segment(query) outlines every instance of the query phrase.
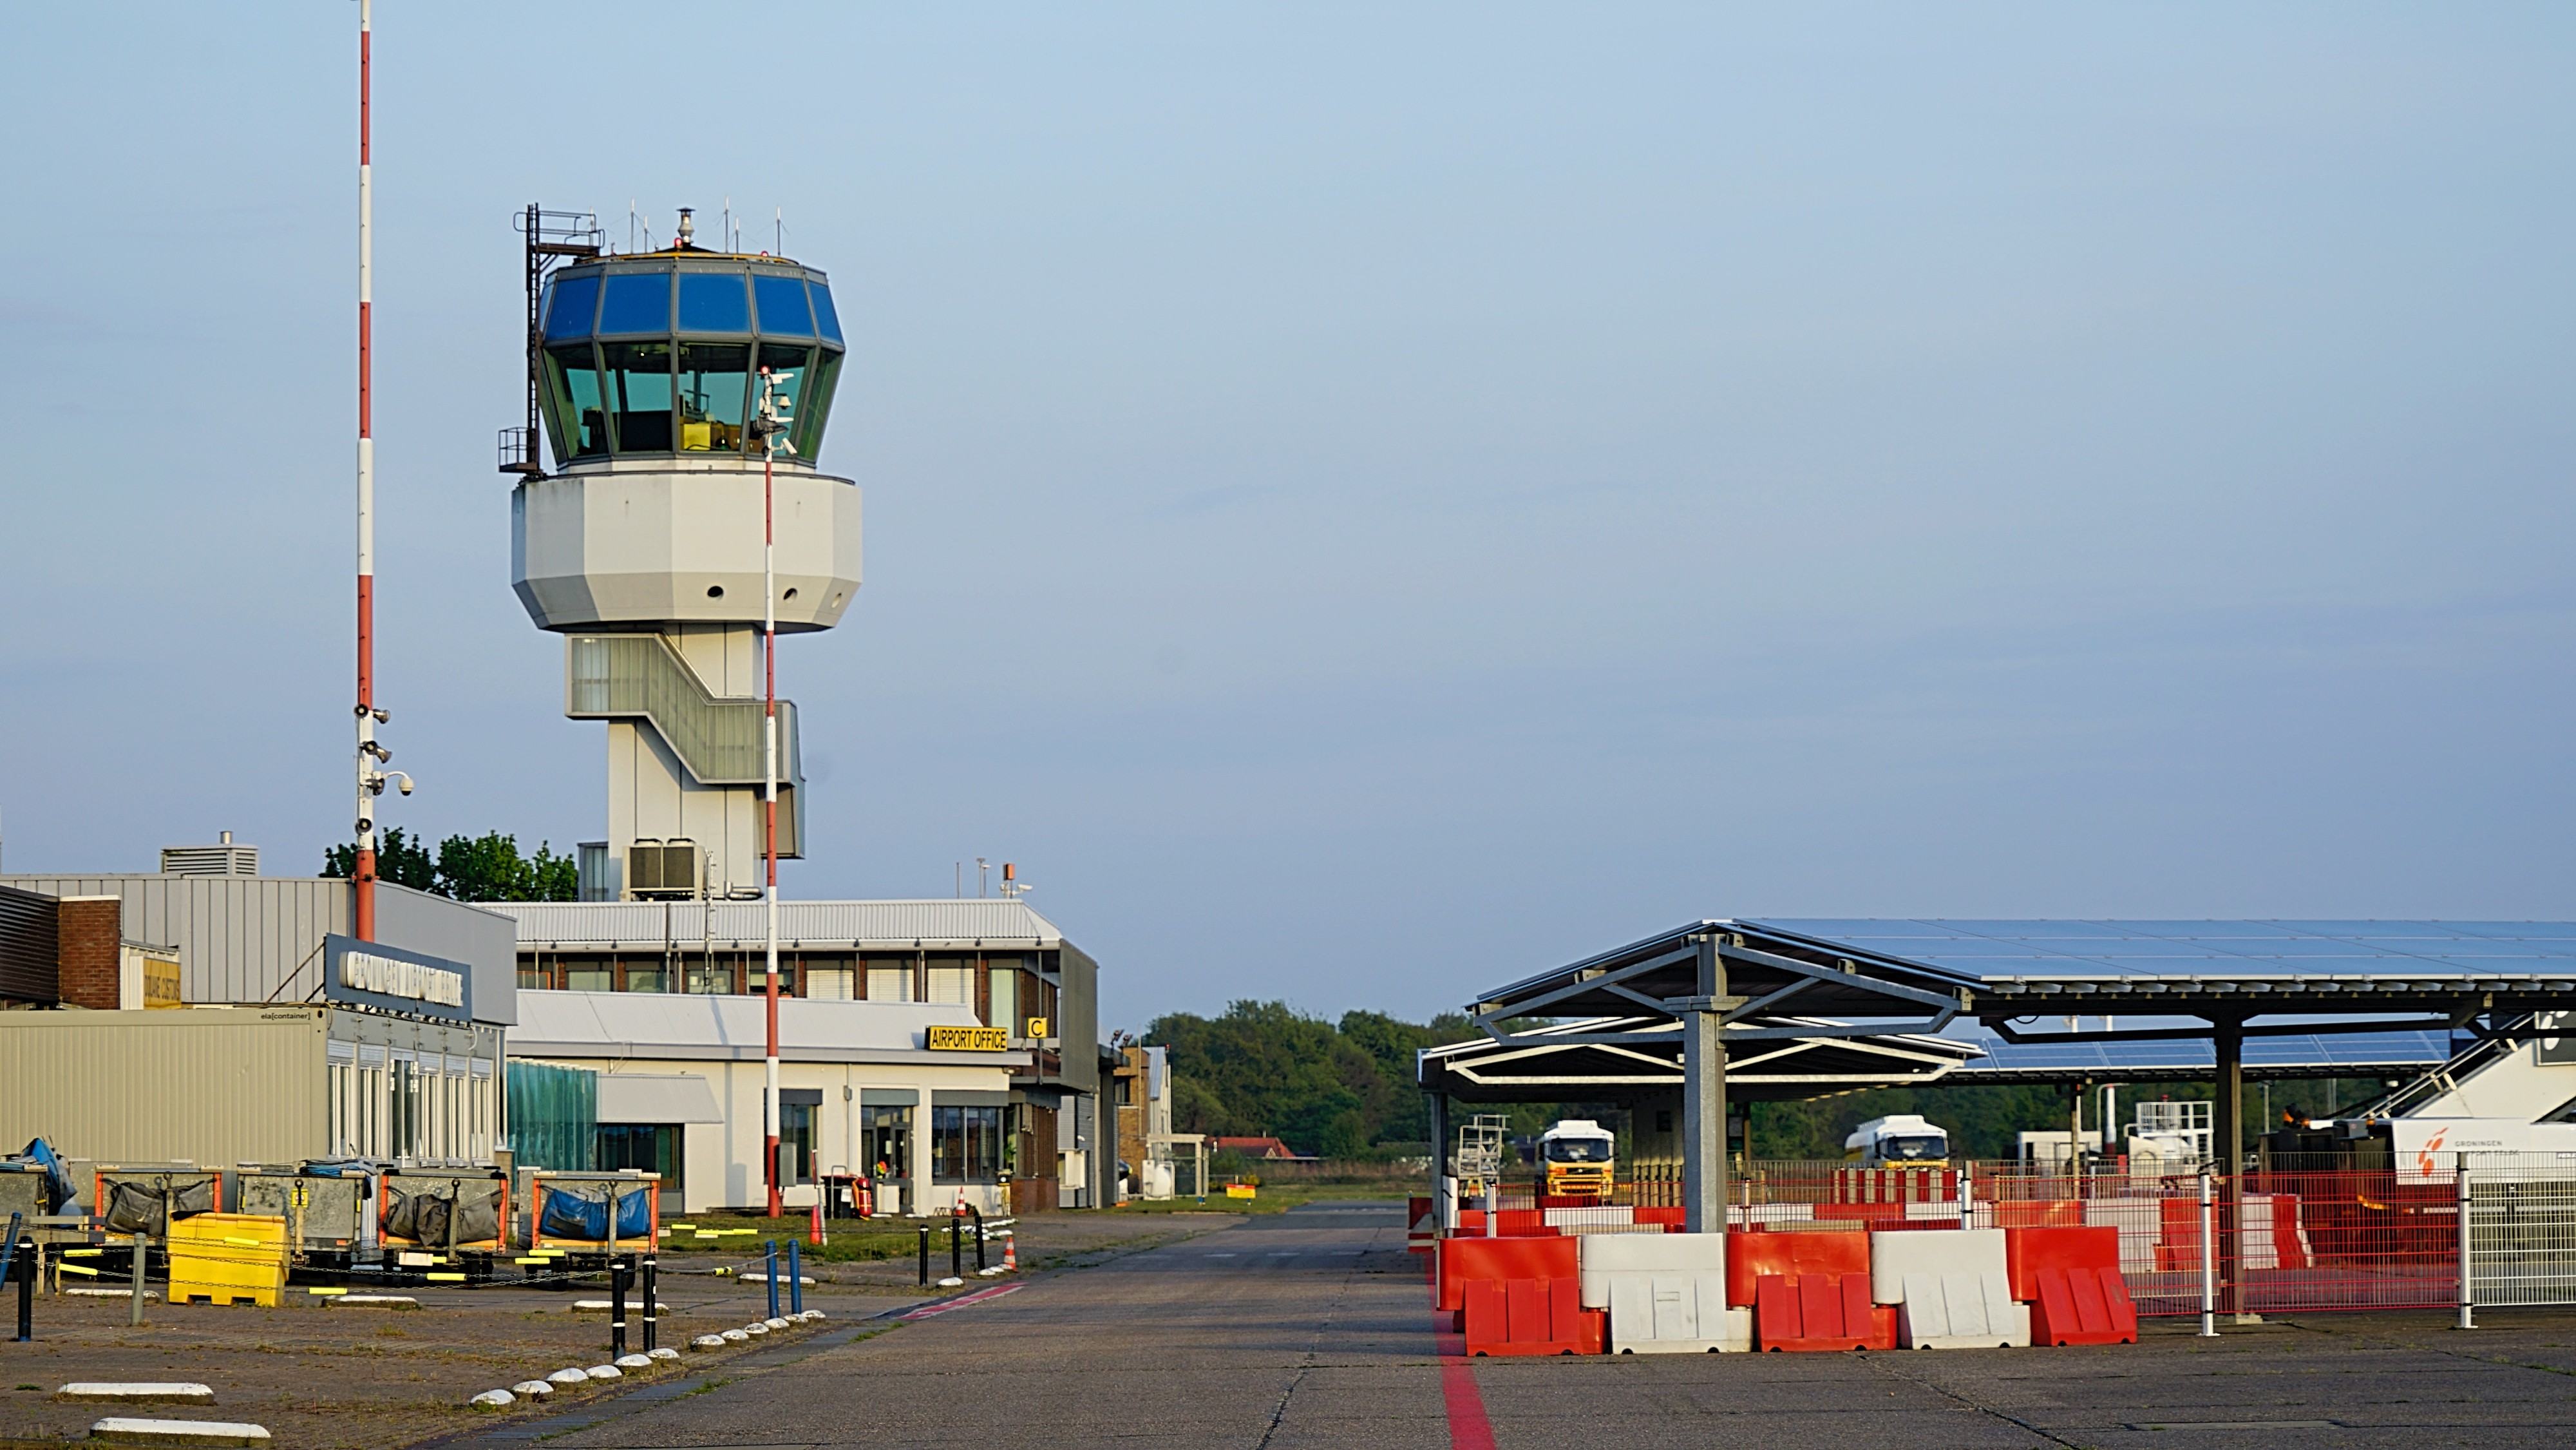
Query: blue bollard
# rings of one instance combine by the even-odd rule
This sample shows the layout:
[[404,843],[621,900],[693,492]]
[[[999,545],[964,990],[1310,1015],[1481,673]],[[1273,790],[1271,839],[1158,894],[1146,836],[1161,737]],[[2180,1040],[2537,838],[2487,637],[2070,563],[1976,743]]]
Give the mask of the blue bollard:
[[779,1317],[778,1267],[778,1246],[776,1240],[766,1241],[766,1277],[768,1288],[768,1317],[774,1319]]
[[799,1244],[792,1240],[788,1243],[788,1279],[791,1314],[802,1315],[801,1279],[801,1253]]

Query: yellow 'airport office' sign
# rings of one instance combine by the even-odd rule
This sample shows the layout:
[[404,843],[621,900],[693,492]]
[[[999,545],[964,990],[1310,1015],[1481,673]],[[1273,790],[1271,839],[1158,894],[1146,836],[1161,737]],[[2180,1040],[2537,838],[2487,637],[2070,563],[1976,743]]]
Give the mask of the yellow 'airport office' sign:
[[927,1028],[926,1048],[936,1051],[1007,1051],[1009,1046],[1007,1029],[977,1026],[948,1026],[934,1025]]

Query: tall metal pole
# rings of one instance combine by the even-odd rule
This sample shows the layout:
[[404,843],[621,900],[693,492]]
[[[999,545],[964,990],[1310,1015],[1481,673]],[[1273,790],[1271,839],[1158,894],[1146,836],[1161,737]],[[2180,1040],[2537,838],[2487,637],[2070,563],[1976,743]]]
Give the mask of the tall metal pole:
[[778,970],[776,815],[778,780],[775,676],[774,457],[780,438],[776,413],[776,374],[762,369],[764,422],[771,426],[764,438],[764,657],[765,689],[764,774],[764,836],[766,941],[766,1039],[764,1107],[768,1215],[774,1219],[784,1212],[779,1158],[781,1117]]
[[371,0],[359,0],[359,181],[357,523],[357,632],[356,769],[358,809],[353,876],[353,935],[360,940],[375,940],[376,839],[373,800],[380,779],[374,770],[373,666],[374,488],[371,425],[371,203]]

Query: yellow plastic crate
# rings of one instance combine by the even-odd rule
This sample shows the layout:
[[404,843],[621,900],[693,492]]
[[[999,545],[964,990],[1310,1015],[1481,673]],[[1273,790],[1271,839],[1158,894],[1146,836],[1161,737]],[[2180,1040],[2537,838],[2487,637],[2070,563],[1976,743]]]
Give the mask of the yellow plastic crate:
[[208,1213],[171,1221],[168,1244],[170,1275],[167,1303],[179,1304],[202,1298],[220,1304],[249,1303],[276,1308],[285,1285],[288,1269],[287,1220],[279,1216]]

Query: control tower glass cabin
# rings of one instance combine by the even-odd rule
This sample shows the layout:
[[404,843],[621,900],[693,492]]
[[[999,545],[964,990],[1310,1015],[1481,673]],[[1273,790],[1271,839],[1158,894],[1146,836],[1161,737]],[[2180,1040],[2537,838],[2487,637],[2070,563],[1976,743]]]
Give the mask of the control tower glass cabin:
[[[514,588],[538,627],[567,636],[567,715],[609,722],[607,839],[583,850],[583,893],[595,899],[749,895],[760,885],[762,738],[760,651],[764,448],[751,436],[763,367],[775,376],[790,424],[775,463],[777,625],[782,634],[825,630],[838,623],[860,583],[860,490],[816,469],[846,349],[826,276],[789,259],[712,252],[684,243],[668,251],[584,260],[551,276],[538,308],[541,413],[557,472],[523,479],[513,494]],[[779,855],[802,856],[803,804],[794,712],[781,700]]]

